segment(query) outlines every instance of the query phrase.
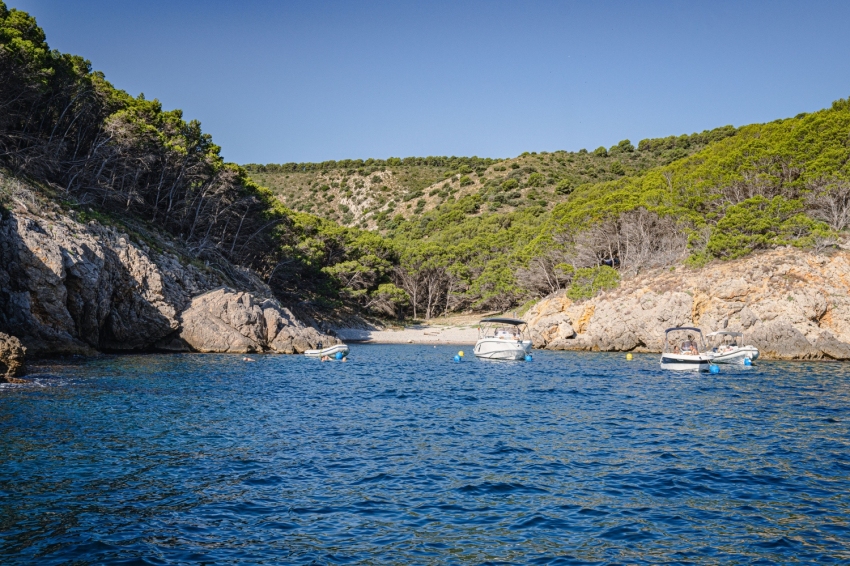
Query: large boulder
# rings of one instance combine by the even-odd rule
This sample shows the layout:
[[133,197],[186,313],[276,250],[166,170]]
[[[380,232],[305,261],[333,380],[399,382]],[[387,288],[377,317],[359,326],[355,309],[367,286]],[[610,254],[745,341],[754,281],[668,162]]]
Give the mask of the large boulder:
[[765,324],[756,325],[749,334],[748,342],[757,347],[762,355],[768,358],[779,359],[810,359],[820,357],[818,349],[813,346],[799,330],[790,324],[783,322],[773,322]]
[[836,360],[850,360],[850,344],[845,343],[838,340],[829,332],[825,330],[817,339],[814,344],[814,348],[820,351],[826,357]]
[[339,343],[338,339],[321,333],[297,320],[290,311],[272,299],[258,299],[253,294],[222,288],[194,298],[187,310],[182,313],[182,327],[179,333],[179,339],[197,352],[240,353],[272,352],[279,353],[298,353]]
[[0,381],[13,382],[17,381],[16,378],[23,374],[26,349],[21,343],[19,339],[4,333],[0,333]]
[[178,314],[189,304],[192,296],[218,286],[220,282],[190,265],[182,265],[172,254],[152,252],[142,245],[133,243],[127,235],[94,222],[83,224],[66,215],[48,211],[38,215],[20,210],[0,218],[0,331],[13,332],[28,349],[30,355],[73,354],[90,354],[98,350],[132,350],[147,349],[179,328]]

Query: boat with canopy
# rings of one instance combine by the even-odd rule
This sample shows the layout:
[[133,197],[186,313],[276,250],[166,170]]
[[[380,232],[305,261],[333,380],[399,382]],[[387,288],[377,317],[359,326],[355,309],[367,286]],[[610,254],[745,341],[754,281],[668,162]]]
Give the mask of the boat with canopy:
[[755,361],[759,356],[759,351],[755,346],[743,344],[743,332],[725,331],[714,331],[706,335],[709,340],[710,349],[706,353],[713,363],[740,364],[747,364],[746,360]]
[[518,319],[498,317],[482,319],[479,323],[478,340],[474,348],[474,353],[478,358],[508,360],[524,360],[529,354],[532,344],[527,334],[527,325],[525,321]]
[[706,353],[705,343],[700,329],[693,327],[675,327],[665,330],[665,339],[660,364],[662,369],[678,371],[709,371],[710,359]]

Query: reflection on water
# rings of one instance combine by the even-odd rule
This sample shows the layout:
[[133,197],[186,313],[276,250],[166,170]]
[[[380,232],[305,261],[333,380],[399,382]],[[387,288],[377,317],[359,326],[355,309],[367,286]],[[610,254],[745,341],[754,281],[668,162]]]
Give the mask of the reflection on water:
[[364,562],[387,563],[659,563],[800,562],[847,563],[850,557],[850,365],[822,363],[762,363],[750,370],[725,368],[720,375],[676,375],[658,370],[657,356],[638,356],[628,363],[621,354],[537,353],[531,363],[452,363],[453,347],[359,346],[348,364],[326,363],[295,356],[268,356],[248,365],[237,356],[189,355],[108,357],[38,367],[34,385],[0,387],[0,563],[195,563]]

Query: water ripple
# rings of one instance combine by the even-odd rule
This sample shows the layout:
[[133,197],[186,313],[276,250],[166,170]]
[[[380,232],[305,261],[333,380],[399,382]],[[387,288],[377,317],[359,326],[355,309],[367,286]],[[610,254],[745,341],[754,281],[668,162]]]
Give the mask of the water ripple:
[[128,563],[138,564],[193,563],[503,563],[507,564],[804,563],[843,564],[850,560],[850,365],[819,363],[761,363],[751,370],[724,368],[720,375],[673,375],[659,371],[656,356],[638,356],[627,364],[619,354],[538,352],[531,363],[452,362],[453,347],[360,346],[347,364],[324,363],[295,356],[261,356],[253,365],[227,355],[113,356],[37,364],[32,384],[0,386],[0,558],[3,564]]

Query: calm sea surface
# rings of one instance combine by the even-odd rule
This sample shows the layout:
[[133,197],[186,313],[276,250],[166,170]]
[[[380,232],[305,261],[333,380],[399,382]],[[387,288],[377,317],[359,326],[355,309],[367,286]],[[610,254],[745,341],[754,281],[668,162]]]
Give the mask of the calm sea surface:
[[350,363],[324,363],[298,356],[259,356],[257,363],[243,363],[240,356],[210,355],[118,356],[36,366],[36,385],[0,387],[0,562],[5,564],[166,563],[557,563],[850,563],[850,364],[765,362],[750,370],[725,368],[720,375],[679,375],[659,370],[657,356],[638,356],[630,363],[620,354],[535,352],[534,362],[450,361],[457,348],[422,346],[354,346]]

